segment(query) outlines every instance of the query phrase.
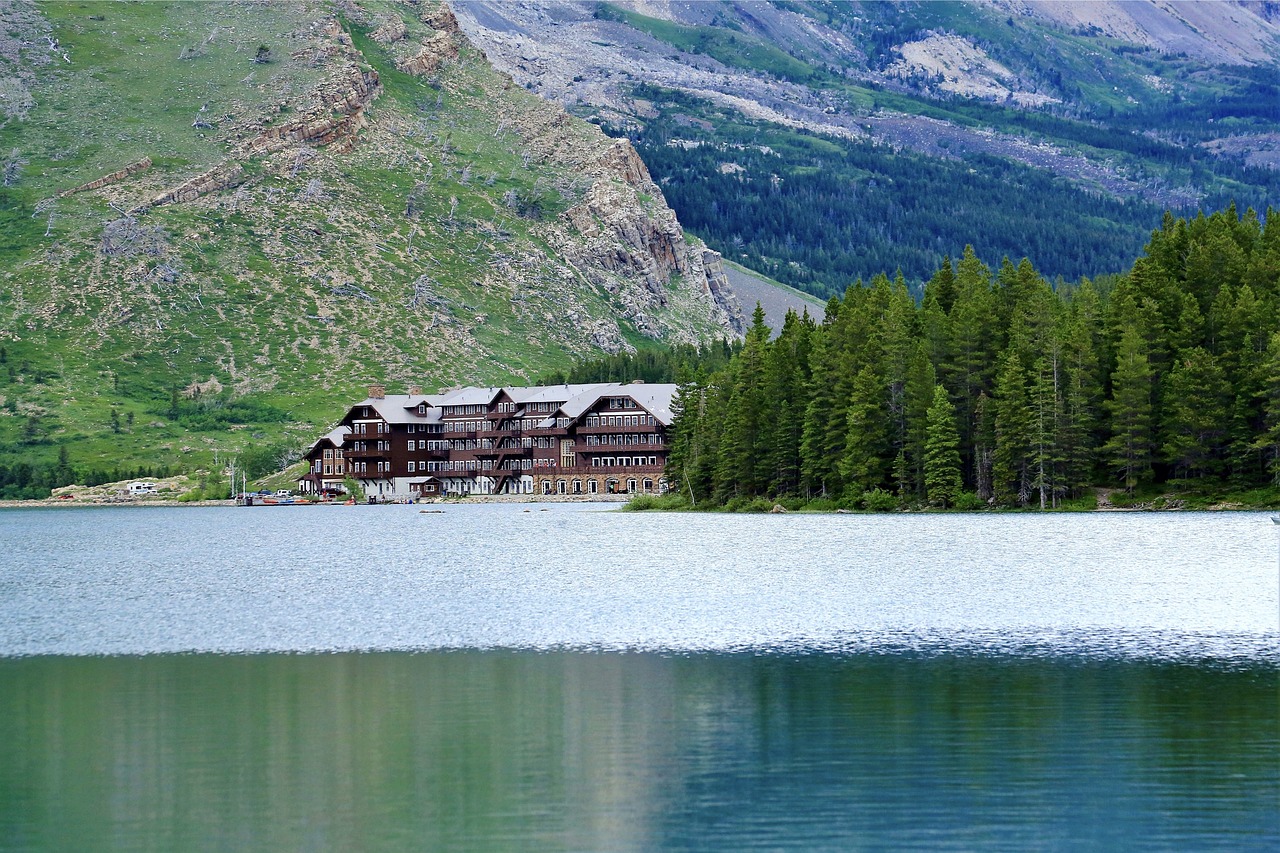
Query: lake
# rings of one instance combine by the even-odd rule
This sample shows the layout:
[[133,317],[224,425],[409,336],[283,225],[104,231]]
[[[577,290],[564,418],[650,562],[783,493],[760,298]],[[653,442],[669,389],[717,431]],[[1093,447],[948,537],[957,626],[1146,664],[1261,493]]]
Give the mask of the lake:
[[1261,513],[754,516],[616,513],[601,505],[496,505],[440,507],[175,508],[0,511],[0,850],[312,850],[1168,849],[1274,850],[1280,847],[1280,531]]

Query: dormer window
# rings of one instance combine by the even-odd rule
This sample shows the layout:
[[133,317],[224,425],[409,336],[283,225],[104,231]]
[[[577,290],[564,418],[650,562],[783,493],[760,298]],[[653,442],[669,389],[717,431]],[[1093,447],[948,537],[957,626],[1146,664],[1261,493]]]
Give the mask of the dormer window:
[[422,415],[426,413],[426,408],[425,403],[420,403],[418,407],[418,414]]

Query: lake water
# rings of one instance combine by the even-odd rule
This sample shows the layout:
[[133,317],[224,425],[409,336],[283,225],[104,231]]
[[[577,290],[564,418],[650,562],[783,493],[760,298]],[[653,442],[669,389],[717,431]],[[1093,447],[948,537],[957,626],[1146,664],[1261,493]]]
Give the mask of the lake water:
[[751,516],[616,513],[598,505],[463,505],[423,514],[418,506],[221,509],[16,510],[0,512],[0,850],[363,850],[1280,849],[1280,567],[1276,527],[1262,514]]

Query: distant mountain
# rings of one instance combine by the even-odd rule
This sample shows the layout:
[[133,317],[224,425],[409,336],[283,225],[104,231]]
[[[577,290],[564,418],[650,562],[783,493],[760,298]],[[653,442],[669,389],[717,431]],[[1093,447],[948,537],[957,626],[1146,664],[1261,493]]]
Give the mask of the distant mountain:
[[969,242],[989,261],[1026,255],[1049,276],[1098,275],[1126,268],[1167,208],[1183,214],[1237,204],[1261,209],[1280,196],[1280,8],[1264,2],[818,2],[549,2],[532,4],[455,0],[461,27],[515,81],[635,142],[683,223],[727,255],[816,294],[838,292],[853,278],[898,268],[918,281]]
[[583,355],[622,351],[659,342],[707,343],[737,333],[742,321],[716,254],[689,240],[631,146],[525,91],[487,63],[442,3],[344,2],[336,3],[0,3],[0,177],[0,459],[53,457],[63,445],[75,467],[176,462],[193,468],[262,444],[300,445],[371,381],[428,387],[529,379]]

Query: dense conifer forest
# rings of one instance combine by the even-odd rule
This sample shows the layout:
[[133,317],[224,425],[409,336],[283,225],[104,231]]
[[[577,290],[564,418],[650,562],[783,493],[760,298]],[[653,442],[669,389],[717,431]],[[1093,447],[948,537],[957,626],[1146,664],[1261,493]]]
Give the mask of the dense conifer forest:
[[1259,98],[1252,107],[1245,95],[1220,102],[1189,102],[1108,119],[1115,127],[959,99],[920,110],[954,122],[978,122],[1010,134],[1057,140],[1062,147],[1113,160],[1130,180],[1108,188],[1069,180],[1002,156],[954,150],[944,138],[932,155],[864,140],[839,139],[743,117],[688,94],[643,84],[633,90],[659,113],[639,126],[603,126],[611,133],[630,136],[684,226],[730,258],[785,283],[821,296],[840,295],[846,282],[884,270],[900,270],[913,288],[935,271],[944,255],[970,242],[979,258],[1027,257],[1052,281],[1121,272],[1141,250],[1147,232],[1164,207],[1136,190],[1137,186],[1199,188],[1180,214],[1224,207],[1233,200],[1260,208],[1275,198],[1280,179],[1276,171],[1209,157],[1195,145],[1178,146],[1140,131],[1157,126],[1180,138],[1233,114],[1237,121],[1268,121],[1274,110],[1275,74],[1262,71],[1242,73],[1241,89]]
[[676,400],[669,479],[680,500],[701,506],[795,499],[882,510],[899,506],[1052,508],[1092,500],[1095,487],[1115,489],[1118,502],[1145,489],[1187,495],[1247,493],[1274,501],[1280,481],[1280,216],[1239,215],[1235,207],[1189,220],[1167,215],[1128,274],[1055,288],[1026,260],[990,269],[967,247],[960,259],[943,261],[916,301],[903,280],[879,276],[830,300],[823,320],[790,314],[775,341],[758,309],[744,345],[723,368],[688,371]]

